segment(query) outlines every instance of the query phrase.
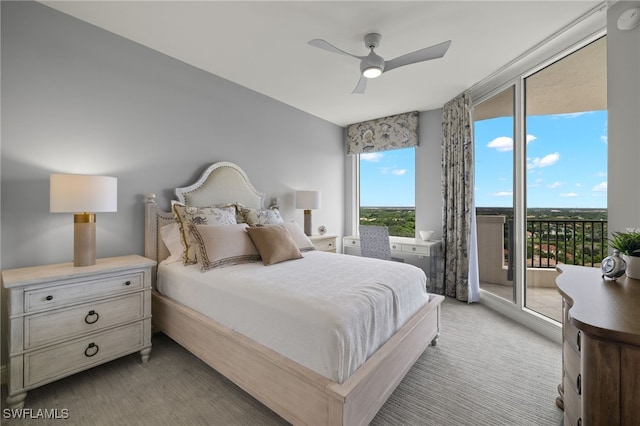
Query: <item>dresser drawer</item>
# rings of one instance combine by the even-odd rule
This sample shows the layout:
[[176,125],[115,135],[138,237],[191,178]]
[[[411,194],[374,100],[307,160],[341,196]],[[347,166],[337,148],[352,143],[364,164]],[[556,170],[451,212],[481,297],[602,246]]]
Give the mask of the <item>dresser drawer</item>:
[[92,302],[66,309],[32,315],[25,317],[24,328],[25,337],[24,342],[24,350],[38,347],[55,341],[101,330],[105,328],[138,320],[144,318],[144,291],[98,302]]
[[141,272],[138,273],[117,275],[111,275],[91,280],[80,280],[76,283],[65,284],[56,286],[54,281],[49,287],[25,291],[24,304],[24,312],[31,312],[63,306],[88,300],[103,296],[108,296],[133,290],[142,288],[144,283],[144,274]]
[[63,377],[120,356],[132,353],[143,348],[144,344],[144,320],[136,323],[82,338],[63,344],[54,346],[44,350],[31,352],[24,355],[24,386],[29,387]]
[[582,390],[581,366],[581,362],[580,357],[573,347],[565,343],[563,346],[563,359],[565,376],[564,374],[564,388],[573,387],[578,395],[580,395]]
[[565,416],[568,421],[568,425],[578,426],[582,410],[581,405],[581,397],[578,395],[576,390],[571,386],[564,386],[564,391],[563,395]]

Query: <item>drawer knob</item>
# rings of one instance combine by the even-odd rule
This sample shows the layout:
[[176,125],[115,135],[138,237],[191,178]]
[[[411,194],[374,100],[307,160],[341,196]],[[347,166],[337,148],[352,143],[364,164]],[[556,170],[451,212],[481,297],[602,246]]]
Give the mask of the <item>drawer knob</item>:
[[412,247],[412,250],[415,251],[416,251],[416,247]]
[[44,298],[48,301],[49,301],[53,300],[53,296],[51,295],[49,295]]
[[89,324],[93,324],[97,322],[99,319],[99,315],[96,311],[92,310],[91,309],[85,317],[85,323]]
[[92,357],[96,355],[99,351],[99,346],[92,342],[93,343],[90,343],[86,349],[85,348],[84,355],[87,357]]
[[581,350],[581,331],[578,331],[577,335],[577,339],[576,342],[579,353]]
[[355,245],[357,243],[355,241],[351,241],[352,245]]
[[123,284],[126,286],[127,286],[131,285],[131,281],[127,281]]

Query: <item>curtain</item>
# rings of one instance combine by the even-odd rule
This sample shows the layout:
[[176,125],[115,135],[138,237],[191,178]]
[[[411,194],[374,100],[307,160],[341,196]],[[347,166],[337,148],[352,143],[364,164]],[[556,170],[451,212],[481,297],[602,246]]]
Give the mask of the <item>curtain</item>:
[[403,148],[414,147],[418,145],[418,111],[410,112],[349,125],[346,136],[347,154],[358,154]]
[[442,183],[443,205],[443,235],[442,260],[443,278],[435,283],[435,287],[432,291],[452,297],[462,301],[477,301],[479,289],[474,216],[473,192],[474,188],[472,128],[471,123],[471,102],[469,94],[465,92],[444,105],[442,125]]

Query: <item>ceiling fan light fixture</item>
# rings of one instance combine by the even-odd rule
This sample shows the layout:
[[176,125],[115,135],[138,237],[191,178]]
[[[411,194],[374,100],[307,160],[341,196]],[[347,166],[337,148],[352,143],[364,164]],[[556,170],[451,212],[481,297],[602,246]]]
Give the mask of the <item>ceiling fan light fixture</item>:
[[379,77],[382,73],[383,70],[380,67],[372,66],[363,70],[363,76],[367,78],[375,78]]

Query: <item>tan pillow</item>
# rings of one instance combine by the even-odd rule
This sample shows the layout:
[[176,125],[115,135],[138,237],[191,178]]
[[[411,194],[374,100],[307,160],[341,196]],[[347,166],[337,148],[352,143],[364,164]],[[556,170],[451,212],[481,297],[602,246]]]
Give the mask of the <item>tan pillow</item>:
[[286,222],[282,224],[287,228],[297,246],[301,252],[315,250],[312,242],[299,225],[295,222]]
[[257,261],[260,261],[260,255],[248,234],[245,230],[248,226],[246,224],[226,225],[198,225],[190,224],[190,231],[193,238],[198,245],[199,249],[199,261],[202,266],[202,270],[205,271],[216,268]]
[[264,265],[270,265],[289,260],[298,259],[303,257],[295,242],[288,231],[281,223],[277,225],[271,225],[248,227],[246,230],[261,256]]

